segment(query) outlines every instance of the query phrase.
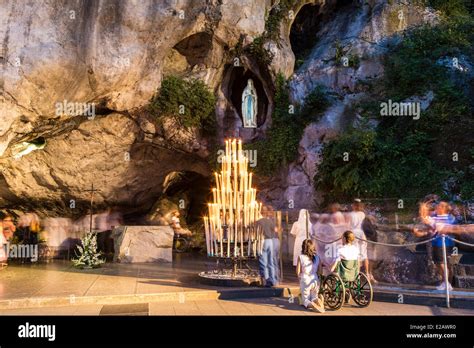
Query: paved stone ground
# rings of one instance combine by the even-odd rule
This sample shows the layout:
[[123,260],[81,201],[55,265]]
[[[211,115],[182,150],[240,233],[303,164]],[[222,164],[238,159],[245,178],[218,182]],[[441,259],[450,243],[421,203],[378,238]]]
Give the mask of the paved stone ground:
[[294,303],[289,303],[287,299],[281,298],[265,298],[263,299],[226,300],[213,300],[191,301],[183,303],[169,302],[157,302],[153,303],[110,306],[92,305],[61,307],[51,307],[5,310],[0,310],[0,315],[95,315],[162,315],[166,316],[183,315],[199,316],[206,315],[230,316],[252,315],[275,316],[291,315],[318,316],[343,316],[378,315],[383,316],[430,315],[474,315],[474,310],[460,309],[453,309],[429,306],[399,304],[383,302],[373,302],[368,308],[360,308],[349,304],[337,311],[328,311],[323,314],[316,313]]
[[[197,274],[201,271],[214,268],[214,262],[201,255],[181,255],[176,256],[173,264],[120,264],[108,263],[99,269],[87,270],[78,270],[73,268],[68,261],[57,261],[47,264],[19,265],[12,264],[8,267],[0,271],[0,302],[8,303],[12,300],[27,301],[31,299],[35,301],[39,298],[50,298],[55,299],[72,296],[89,298],[96,296],[124,295],[128,296],[154,294],[175,294],[184,292],[197,294],[201,290],[212,290],[219,292],[222,288],[202,284]],[[133,301],[126,299],[119,302],[115,300],[107,302],[115,303],[117,307],[105,306],[98,304],[69,306],[51,308],[58,303],[47,302],[40,308],[20,308],[25,306],[1,306],[0,314],[50,314],[79,315],[118,314],[173,314],[250,314],[254,313],[269,314],[297,314],[301,315],[312,314],[293,304],[289,304],[285,298],[252,299],[246,300],[215,300],[211,297],[202,296],[198,301],[192,301],[198,297],[186,297],[186,303],[162,303],[168,299],[155,302],[150,297]],[[368,309],[361,309],[348,307],[334,314],[340,315],[388,314],[405,313],[400,304],[378,302]],[[286,267],[284,271],[284,282],[281,287],[299,287],[292,267]],[[435,314],[435,310],[442,314],[442,310],[436,307],[403,305],[408,312],[419,310],[418,314]],[[146,311],[136,303],[132,305],[130,302],[151,302]],[[430,296],[436,293],[427,286],[425,290]],[[395,293],[407,293],[407,289],[394,289]],[[404,302],[429,305],[435,303],[421,302]],[[459,295],[464,297],[473,293]],[[375,293],[382,290],[375,288]],[[437,296],[444,296],[440,291]],[[466,314],[474,315],[469,310]],[[97,301],[92,303],[108,303]]]
[[13,264],[0,271],[0,300],[6,300],[22,298],[63,296],[91,296],[177,292],[209,289],[216,290],[217,287],[205,285],[199,281],[198,272],[212,268],[214,263],[201,256],[192,256],[182,257],[178,255],[173,264],[158,263],[154,264],[127,264],[107,263],[101,268],[89,270],[80,270],[73,268],[70,262],[58,260],[48,264],[35,264],[23,265]]

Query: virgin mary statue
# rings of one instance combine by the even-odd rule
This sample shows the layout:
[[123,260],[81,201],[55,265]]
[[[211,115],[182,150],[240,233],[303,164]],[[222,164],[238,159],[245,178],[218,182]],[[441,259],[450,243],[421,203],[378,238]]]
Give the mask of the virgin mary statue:
[[257,126],[256,117],[257,119],[257,95],[252,79],[249,79],[245,88],[242,94],[242,111],[243,123],[245,128],[256,128]]

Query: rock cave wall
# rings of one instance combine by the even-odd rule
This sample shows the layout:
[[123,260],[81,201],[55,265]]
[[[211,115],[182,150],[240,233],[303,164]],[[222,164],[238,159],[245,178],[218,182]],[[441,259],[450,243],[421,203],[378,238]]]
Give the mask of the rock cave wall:
[[[361,3],[354,1],[296,1],[293,13],[282,19],[278,42],[269,39],[264,45],[274,56],[269,66],[260,66],[252,56],[242,55],[238,66],[234,65],[232,50],[243,36],[245,46],[265,31],[266,16],[278,2],[262,0],[224,1],[117,1],[108,0],[67,2],[63,1],[35,2],[25,5],[12,0],[0,0],[2,10],[0,17],[1,27],[3,88],[0,121],[0,160],[3,170],[0,179],[0,205],[7,208],[44,210],[44,214],[77,214],[70,210],[68,202],[74,198],[78,212],[84,213],[89,195],[85,192],[93,183],[100,191],[97,195],[97,206],[125,206],[129,212],[145,212],[163,195],[163,182],[170,172],[195,172],[208,178],[209,141],[196,132],[180,131],[172,121],[158,122],[145,108],[164,76],[174,74],[203,80],[217,95],[216,113],[220,142],[226,136],[239,136],[250,142],[263,136],[270,125],[273,108],[274,78],[278,71],[291,80],[291,98],[300,104],[317,84],[323,84],[338,94],[338,101],[323,116],[320,122],[307,126],[301,140],[298,159],[286,169],[284,175],[279,174],[263,183],[260,198],[279,208],[285,208],[291,198],[297,207],[309,207],[317,196],[312,184],[319,160],[319,151],[324,141],[341,130],[350,105],[362,92],[356,82],[382,74],[380,57],[396,34],[411,26],[432,20],[436,17],[426,9],[378,0]],[[259,127],[255,129],[242,129],[238,99],[242,83],[249,75],[255,80],[260,102]],[[334,43],[336,39],[362,57],[360,66],[356,68],[339,68],[334,61]],[[56,113],[56,104],[63,101],[96,104],[96,117],[91,119],[78,113],[65,115]],[[42,137],[46,145],[16,159],[17,147]],[[393,22],[392,17],[403,5],[408,19],[403,23]],[[298,38],[309,38],[293,52],[291,40],[298,26]],[[295,52],[298,56],[306,50],[304,62],[295,68]]]
[[[241,34],[252,38],[263,32],[267,0],[228,1],[224,3],[216,1],[115,1],[107,0],[70,2],[66,1],[41,1],[25,4],[10,0],[1,0],[0,35],[2,46],[2,108],[0,118],[0,160],[2,167],[0,205],[15,212],[34,210],[46,216],[76,216],[87,212],[89,195],[86,191],[93,184],[99,191],[95,198],[97,209],[120,205],[129,213],[147,211],[163,193],[163,182],[170,172],[194,172],[207,178],[211,172],[208,163],[208,142],[197,132],[178,131],[171,121],[159,123],[145,110],[148,102],[159,86],[164,75],[173,73],[201,79],[215,90],[220,84],[229,49],[236,45]],[[89,118],[78,112],[64,115],[56,113],[56,103],[64,101],[75,103],[92,103],[97,106],[95,118]],[[39,137],[45,138],[45,145],[17,158],[16,154],[24,150],[28,144]],[[75,200],[75,209],[70,208],[70,200]]]

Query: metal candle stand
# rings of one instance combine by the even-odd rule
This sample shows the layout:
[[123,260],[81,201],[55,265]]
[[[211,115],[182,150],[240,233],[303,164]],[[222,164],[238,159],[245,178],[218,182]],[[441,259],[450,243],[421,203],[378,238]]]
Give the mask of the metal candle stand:
[[210,271],[199,273],[200,277],[208,281],[214,280],[232,286],[233,282],[250,284],[259,281],[258,272],[251,269],[248,263],[250,259],[256,259],[260,253],[263,245],[263,233],[257,226],[256,222],[260,217],[262,204],[256,201],[256,189],[252,187],[252,173],[248,171],[249,160],[242,149],[242,141],[238,139],[225,140],[225,155],[220,157],[221,169],[220,173],[214,173],[216,185],[212,190],[212,202],[208,204],[209,214],[203,218],[205,231],[207,252],[208,257],[216,259],[216,268]]

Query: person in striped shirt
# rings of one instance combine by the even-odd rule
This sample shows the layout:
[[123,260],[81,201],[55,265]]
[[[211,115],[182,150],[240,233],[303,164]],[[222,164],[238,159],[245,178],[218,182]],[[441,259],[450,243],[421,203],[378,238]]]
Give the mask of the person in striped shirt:
[[432,244],[433,262],[435,263],[437,271],[442,278],[442,282],[437,286],[437,290],[446,290],[446,283],[450,291],[452,287],[449,281],[451,277],[449,267],[448,268],[448,282],[445,278],[445,270],[443,250],[443,236],[445,236],[446,254],[448,256],[452,254],[455,243],[451,238],[449,234],[456,234],[474,231],[474,225],[468,225],[458,226],[454,225],[455,221],[454,215],[450,214],[451,208],[450,204],[444,201],[441,201],[430,208],[430,204],[435,202],[428,201],[421,204],[420,209],[420,216],[423,223],[428,226],[428,229],[423,231],[416,228],[413,231],[417,237],[421,237],[425,236],[434,237]]

